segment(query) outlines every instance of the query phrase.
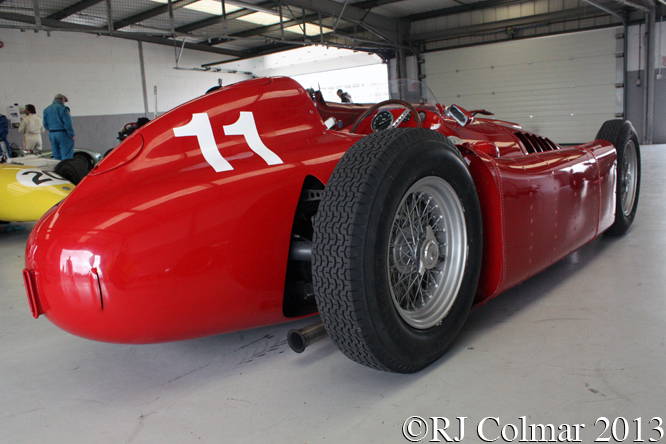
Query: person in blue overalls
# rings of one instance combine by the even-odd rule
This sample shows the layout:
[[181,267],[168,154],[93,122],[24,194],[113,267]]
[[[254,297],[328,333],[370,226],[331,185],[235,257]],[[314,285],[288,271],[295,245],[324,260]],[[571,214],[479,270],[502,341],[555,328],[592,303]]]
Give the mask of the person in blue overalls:
[[52,151],[54,159],[59,160],[69,159],[73,158],[74,141],[75,135],[69,108],[64,105],[68,101],[67,97],[61,94],[57,94],[54,99],[52,104],[45,108],[43,114],[43,127],[49,131],[49,137],[52,147]]
[[5,115],[0,114],[0,163],[5,163],[3,162],[11,163],[11,149],[7,139],[8,135],[9,127],[9,121]]

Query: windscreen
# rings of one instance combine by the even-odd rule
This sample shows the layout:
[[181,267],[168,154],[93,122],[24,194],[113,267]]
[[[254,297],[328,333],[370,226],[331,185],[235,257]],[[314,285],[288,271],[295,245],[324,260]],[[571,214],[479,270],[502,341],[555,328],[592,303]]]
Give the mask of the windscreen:
[[394,99],[402,100],[414,105],[418,105],[422,108],[427,105],[431,105],[433,111],[439,113],[436,105],[439,103],[435,96],[427,86],[419,81],[407,79],[399,79],[397,80],[392,80],[385,84],[378,86],[374,94],[373,103],[377,103],[385,100]]

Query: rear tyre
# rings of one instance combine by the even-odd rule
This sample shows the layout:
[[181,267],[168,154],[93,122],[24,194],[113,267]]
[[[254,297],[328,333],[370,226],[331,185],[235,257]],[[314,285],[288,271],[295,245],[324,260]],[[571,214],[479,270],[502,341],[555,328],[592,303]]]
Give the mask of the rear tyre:
[[87,161],[85,159],[77,158],[66,159],[59,162],[54,169],[54,172],[64,178],[76,185],[89,173]]
[[313,278],[317,305],[327,331],[334,342],[346,356],[357,362],[377,369],[405,373],[418,371],[435,361],[447,350],[463,325],[473,301],[479,276],[482,247],[482,227],[479,203],[473,180],[460,154],[447,138],[436,132],[423,129],[398,129],[371,134],[361,140],[345,153],[329,179],[315,221],[313,252]]
[[617,119],[605,122],[597,134],[596,139],[606,140],[614,145],[617,151],[616,217],[614,224],[604,233],[613,236],[623,235],[632,224],[636,214],[639,198],[641,174],[640,149],[637,135],[630,121]]

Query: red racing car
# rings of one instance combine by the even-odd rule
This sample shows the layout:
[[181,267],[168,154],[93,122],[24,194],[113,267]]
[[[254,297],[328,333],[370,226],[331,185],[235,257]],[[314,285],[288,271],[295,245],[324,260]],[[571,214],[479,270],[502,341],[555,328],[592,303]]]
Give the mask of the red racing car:
[[390,89],[390,98],[374,105],[330,104],[289,78],[259,78],[228,86],[177,107],[137,130],[92,170],[66,199],[46,213],[33,229],[27,247],[24,280],[33,317],[45,314],[54,324],[74,334],[95,340],[124,343],[147,343],[197,338],[277,323],[320,312],[326,332],[345,355],[358,362],[382,370],[413,373],[434,362],[451,345],[473,305],[481,304],[532,276],[602,234],[622,235],[628,230],[636,213],[640,184],[640,153],[636,132],[627,120],[606,121],[593,142],[565,148],[512,124],[488,118],[485,110],[468,111],[454,104],[444,109],[419,82],[396,82]]

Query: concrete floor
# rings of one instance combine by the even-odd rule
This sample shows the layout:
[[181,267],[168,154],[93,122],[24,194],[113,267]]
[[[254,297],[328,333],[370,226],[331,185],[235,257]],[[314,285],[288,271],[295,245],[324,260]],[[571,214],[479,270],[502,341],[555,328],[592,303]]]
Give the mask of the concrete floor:
[[[504,439],[499,428],[511,423],[520,428],[522,415],[528,424],[553,424],[559,435],[567,427],[583,423],[577,442],[591,443],[603,432],[603,416],[621,430],[622,416],[630,428],[625,443],[634,441],[639,417],[644,441],[659,438],[656,416],[666,419],[666,204],[666,145],[643,148],[643,178],[638,215],[631,230],[622,238],[600,238],[539,275],[472,312],[457,342],[443,358],[417,375],[390,374],[369,369],[347,360],[328,339],[297,355],[290,350],[285,340],[287,330],[307,324],[309,320],[204,339],[167,344],[134,346],[99,343],[81,339],[59,330],[43,317],[35,321],[30,315],[22,280],[24,249],[31,225],[24,231],[0,233],[0,443],[319,443],[406,443],[402,430],[406,419],[417,414],[427,421],[429,433],[421,442],[432,442],[432,416],[450,419],[449,437],[461,437],[457,417],[465,417],[463,443],[482,443],[477,427],[486,416],[500,418],[483,422],[483,436],[496,442],[520,442],[521,436],[513,439],[509,425]],[[523,436],[524,442],[536,442],[537,436]],[[414,433],[425,431],[416,424],[411,427]]]

